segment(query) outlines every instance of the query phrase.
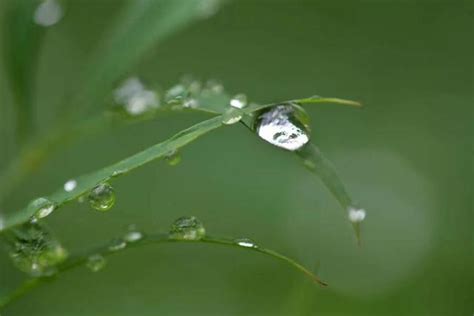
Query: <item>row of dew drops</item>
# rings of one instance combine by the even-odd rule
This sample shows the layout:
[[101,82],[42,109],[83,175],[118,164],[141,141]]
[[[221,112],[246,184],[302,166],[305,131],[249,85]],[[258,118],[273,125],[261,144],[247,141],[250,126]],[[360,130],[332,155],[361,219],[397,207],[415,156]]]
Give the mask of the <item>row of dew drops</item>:
[[[51,214],[58,207],[56,203],[43,196],[30,203],[28,207],[32,214],[31,221],[18,228],[6,232],[10,256],[17,267],[33,276],[45,276],[55,274],[55,266],[67,259],[68,253],[40,221]],[[254,116],[254,121],[250,127],[260,138],[277,147],[290,151],[296,151],[302,149],[309,141],[310,133],[308,116],[304,110],[297,105],[289,103],[276,105],[262,111]],[[160,107],[160,101],[155,91],[148,89],[137,77],[132,77],[121,84],[113,93],[114,100],[130,115],[141,115]],[[224,93],[223,86],[215,81],[210,81],[203,85],[198,81],[185,78],[179,84],[172,87],[165,93],[164,101],[172,109],[194,108],[200,106],[197,100],[198,94],[215,94]],[[103,212],[110,210],[114,205],[116,200],[114,188],[107,182],[103,182],[94,187],[87,193],[80,196],[77,201],[83,202],[86,198],[93,209]],[[173,224],[169,234],[169,238],[179,240],[199,240],[205,237],[205,229],[201,222],[194,217],[182,217]],[[231,98],[222,116],[224,124],[234,124],[240,121],[243,115],[241,110],[247,106],[247,97],[243,94],[238,94]],[[109,251],[117,251],[125,248],[128,243],[133,243],[142,239],[144,234],[135,229],[130,229],[123,237],[115,240],[110,244]],[[98,253],[88,257],[87,266],[93,271],[98,271],[105,266],[106,261],[103,254]],[[348,207],[348,219],[355,224],[365,220],[365,210],[354,207]],[[166,162],[171,166],[177,166],[181,160],[181,154],[176,150],[172,150],[164,157]],[[64,191],[73,192],[78,186],[77,180],[71,179],[64,184]],[[237,239],[235,242],[238,246],[256,248],[255,243],[248,239]]]

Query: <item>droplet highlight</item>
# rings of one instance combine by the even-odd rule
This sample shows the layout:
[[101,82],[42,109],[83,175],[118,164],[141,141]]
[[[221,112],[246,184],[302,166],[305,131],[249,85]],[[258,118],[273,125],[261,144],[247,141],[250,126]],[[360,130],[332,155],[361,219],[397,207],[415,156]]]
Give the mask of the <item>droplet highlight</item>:
[[238,245],[242,247],[249,248],[257,248],[257,246],[255,242],[248,238],[239,238],[234,240],[234,242]]
[[257,116],[255,129],[259,137],[271,144],[290,151],[295,151],[300,149],[309,142],[310,138],[309,134],[308,117],[302,108],[295,105],[291,105],[278,105],[265,110]]
[[120,238],[116,238],[112,240],[108,248],[108,250],[113,252],[121,250],[125,248],[126,248],[127,244],[125,240]]
[[349,207],[348,212],[348,216],[349,220],[353,223],[359,223],[365,220],[366,216],[366,212],[364,209],[352,207]]
[[95,254],[88,257],[86,265],[92,272],[97,272],[101,270],[106,267],[107,262],[103,255],[99,254]]
[[140,241],[142,238],[143,240],[144,235],[143,233],[136,229],[135,225],[130,225],[128,228],[128,230],[123,237],[124,240],[128,243],[132,243]]
[[222,114],[222,123],[226,125],[231,125],[237,123],[242,119],[243,115],[241,110],[233,108],[231,108],[226,111],[226,112]]
[[99,211],[106,211],[111,209],[115,203],[115,193],[113,188],[110,184],[106,183],[101,183],[91,190],[88,196],[89,204],[90,202],[91,207]]
[[206,231],[204,226],[200,220],[193,216],[188,217],[182,217],[177,219],[173,224],[170,229],[169,236],[171,239],[182,240],[199,240],[205,237]]
[[247,96],[244,94],[236,94],[230,101],[230,105],[235,108],[240,109],[242,109],[247,106]]
[[67,192],[72,192],[77,186],[77,181],[72,179],[70,180],[68,180],[64,185],[64,190]]

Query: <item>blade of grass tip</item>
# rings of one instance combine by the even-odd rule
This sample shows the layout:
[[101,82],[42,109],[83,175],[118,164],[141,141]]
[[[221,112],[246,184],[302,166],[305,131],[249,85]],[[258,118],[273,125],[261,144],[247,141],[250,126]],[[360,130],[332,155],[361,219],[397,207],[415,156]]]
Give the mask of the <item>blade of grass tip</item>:
[[199,13],[200,1],[178,0],[128,0],[110,30],[105,34],[103,44],[92,57],[89,63],[90,67],[85,71],[83,80],[84,85],[73,99],[70,108],[85,112],[95,106],[110,90],[116,81],[128,71],[139,59],[143,54],[153,46],[161,42],[193,21],[197,19]]
[[347,105],[357,107],[362,107],[362,104],[356,101],[349,100],[337,98],[312,97],[308,98],[306,98],[294,100],[290,101],[301,105],[307,104],[326,103],[334,104]]
[[4,15],[2,31],[2,42],[4,67],[14,101],[14,105],[16,114],[16,120],[17,136],[20,143],[24,143],[31,132],[34,125],[33,102],[33,95],[35,75],[41,45],[44,32],[43,28],[34,23],[33,16],[38,4],[36,1],[27,1],[9,0],[4,3]]
[[114,249],[110,247],[111,241],[101,246],[86,250],[82,254],[70,257],[64,262],[56,267],[58,272],[52,277],[45,277],[29,279],[24,282],[15,290],[0,300],[0,309],[16,299],[26,294],[32,289],[48,281],[52,281],[65,272],[85,265],[90,257],[94,255],[100,255],[104,257],[109,257],[115,254],[120,253],[128,249],[133,248],[152,245],[171,243],[205,244],[218,245],[235,248],[239,248],[246,251],[253,251],[258,252],[288,264],[311,279],[314,282],[322,286],[327,286],[327,284],[320,280],[315,274],[295,260],[270,249],[255,245],[251,247],[238,245],[234,239],[219,237],[207,237],[197,240],[189,240],[171,239],[168,234],[162,233],[148,234],[144,233],[142,238],[136,241],[127,243],[126,246],[120,249]]
[[[354,204],[343,183],[337,173],[332,163],[326,158],[324,156],[317,146],[311,143],[302,148],[302,150],[296,151],[296,155],[301,158],[306,168],[311,172],[319,177],[337,200],[344,210],[348,212],[352,208]],[[360,224],[352,222],[352,227],[353,226],[358,244],[360,245]]]

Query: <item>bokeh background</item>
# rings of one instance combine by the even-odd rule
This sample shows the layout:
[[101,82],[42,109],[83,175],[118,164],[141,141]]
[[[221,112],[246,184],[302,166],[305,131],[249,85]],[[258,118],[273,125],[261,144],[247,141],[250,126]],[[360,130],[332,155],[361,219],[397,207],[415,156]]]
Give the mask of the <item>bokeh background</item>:
[[[312,139],[334,163],[352,195],[369,213],[363,225],[363,244],[358,248],[344,212],[318,179],[308,173],[293,155],[270,146],[238,124],[213,132],[182,150],[183,160],[176,168],[157,161],[113,182],[117,193],[117,207],[105,214],[90,210],[86,204],[72,204],[46,220],[70,252],[80,251],[122,233],[130,223],[148,231],[165,231],[177,216],[194,215],[203,221],[209,233],[227,236],[244,236],[290,256],[315,269],[330,286],[322,289],[283,263],[253,252],[210,245],[173,244],[129,250],[113,257],[105,270],[95,274],[84,268],[74,269],[10,305],[1,315],[472,315],[474,311],[473,158],[473,11],[473,1],[349,1],[251,0],[229,2],[214,17],[195,23],[148,51],[129,73],[167,88],[184,74],[192,74],[201,79],[218,78],[231,93],[244,92],[255,102],[270,102],[317,94],[359,100],[366,106],[362,110],[328,104],[307,107],[312,120]],[[122,5],[122,1],[64,1],[66,17],[46,32],[36,75],[35,108],[38,131],[44,130],[59,118],[67,92],[73,91],[85,62]],[[69,178],[100,168],[165,139],[180,130],[208,117],[205,113],[170,113],[156,120],[115,129],[75,141],[60,150],[1,205],[2,209],[19,209],[31,198],[52,192]],[[0,87],[0,162],[3,167],[16,156],[7,84],[3,78]],[[12,289],[21,277],[2,251],[0,255],[0,294]]]

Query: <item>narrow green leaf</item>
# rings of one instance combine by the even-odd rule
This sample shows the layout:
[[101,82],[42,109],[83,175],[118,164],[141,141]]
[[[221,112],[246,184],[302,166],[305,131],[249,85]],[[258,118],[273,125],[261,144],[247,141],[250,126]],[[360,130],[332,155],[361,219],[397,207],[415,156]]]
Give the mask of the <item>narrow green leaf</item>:
[[34,83],[41,43],[44,32],[44,28],[35,24],[33,20],[34,12],[38,4],[38,1],[27,1],[9,0],[3,3],[4,17],[1,28],[2,51],[5,74],[11,90],[15,107],[16,117],[17,136],[20,143],[24,142],[34,126],[33,101]]

